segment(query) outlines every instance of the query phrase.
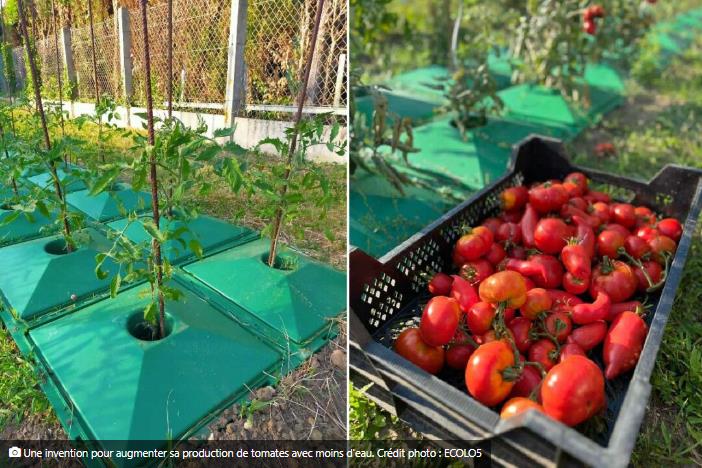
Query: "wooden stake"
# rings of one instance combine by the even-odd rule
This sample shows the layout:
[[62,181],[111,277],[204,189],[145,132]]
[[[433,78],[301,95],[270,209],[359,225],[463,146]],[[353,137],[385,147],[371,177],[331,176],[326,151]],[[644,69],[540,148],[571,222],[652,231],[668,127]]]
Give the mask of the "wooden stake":
[[[148,0],[140,0],[144,43],[145,90],[146,100],[148,143],[153,147],[155,140],[153,112],[153,101],[151,89],[151,70],[148,31],[147,6]],[[165,337],[165,303],[161,287],[163,283],[163,276],[161,246],[160,242],[156,238],[152,238],[152,249],[156,274],[158,300],[159,314],[159,328],[160,338]],[[158,229],[160,227],[160,220],[158,190],[157,168],[153,150],[150,155],[150,177],[152,200],[152,206],[153,220]]]
[[[302,82],[298,98],[298,106],[293,125],[298,126],[302,118],[313,60],[320,28],[321,21],[325,0],[318,0],[314,29],[309,51],[304,68]],[[284,213],[281,206],[276,211],[274,220],[268,262],[269,267],[274,267],[278,240],[279,237]],[[288,152],[287,165],[284,177],[285,181],[281,191],[281,199],[283,199],[287,193],[289,182],[292,172],[292,163],[294,154],[297,149],[298,133],[295,132],[291,141]]]

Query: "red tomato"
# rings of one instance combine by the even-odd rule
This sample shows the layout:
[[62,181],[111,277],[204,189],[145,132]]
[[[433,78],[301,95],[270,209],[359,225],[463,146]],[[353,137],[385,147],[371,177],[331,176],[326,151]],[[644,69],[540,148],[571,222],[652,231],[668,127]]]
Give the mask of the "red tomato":
[[522,208],[528,202],[528,191],[526,187],[522,186],[518,186],[516,187],[511,187],[504,190],[500,195],[503,210],[508,211]]
[[600,369],[597,365],[586,357],[578,356],[571,356],[553,367],[545,377],[541,390],[543,406],[547,415],[569,426],[574,426],[583,422],[602,410],[605,405],[605,391],[604,378]]
[[574,172],[569,174],[565,177],[564,182],[573,184],[580,188],[580,195],[587,193],[588,189],[588,180],[586,175],[581,172]]
[[618,232],[625,238],[630,235],[630,231],[627,228],[620,224],[616,223],[609,223],[604,226],[602,230],[609,230]]
[[586,279],[581,279],[576,277],[569,272],[564,275],[563,280],[563,288],[568,292],[572,294],[580,295],[587,291],[590,285],[590,279],[589,275]]
[[506,252],[503,246],[499,243],[493,243],[489,251],[484,258],[488,261],[494,266],[498,265],[506,256]]
[[604,340],[608,328],[606,322],[601,320],[599,321],[593,322],[575,329],[567,339],[567,343],[573,343],[579,346],[584,351],[588,351],[594,348]]
[[429,301],[425,307],[420,321],[420,325],[419,329],[421,333],[422,339],[426,344],[433,347],[442,346],[449,343],[455,334],[459,323],[461,312],[458,303],[455,299],[442,296],[435,296]]
[[609,206],[605,203],[601,202],[595,202],[591,207],[592,216],[593,215],[599,218],[601,222],[600,224],[604,224],[609,222],[610,218],[610,210]]
[[637,229],[635,233],[636,236],[641,238],[648,242],[659,235],[659,231],[649,226],[644,226]]
[[559,363],[562,362],[569,357],[575,355],[582,356],[586,356],[585,352],[578,344],[574,343],[567,342],[569,343],[564,344],[560,349],[559,359]]
[[532,321],[524,317],[516,317],[509,322],[507,326],[512,333],[516,347],[521,353],[525,353],[528,350],[532,343],[530,336],[530,332],[532,327]]
[[[484,259],[480,259],[474,261],[468,262],[463,265],[460,270],[460,276],[470,282],[473,286],[477,286],[482,281],[494,272],[494,267],[490,262]],[[496,246],[500,244],[492,244]]]
[[665,218],[658,222],[657,227],[658,230],[661,234],[670,238],[677,243],[680,239],[682,235],[683,229],[682,225],[677,219],[671,218]]
[[569,230],[565,222],[558,218],[544,218],[537,223],[534,235],[535,244],[538,249],[547,254],[559,254],[566,244],[569,234]]
[[498,340],[481,345],[472,355],[469,360],[465,372],[465,380],[468,391],[475,399],[487,406],[494,406],[502,402],[508,396],[514,385],[518,375],[510,376],[510,371],[514,369],[515,364],[515,357],[512,348],[506,341]]
[[497,233],[495,237],[498,242],[508,242],[512,244],[517,244],[521,243],[522,239],[522,234],[521,229],[519,225],[515,223],[508,222],[501,225],[498,229]]
[[610,309],[610,314],[606,320],[611,322],[620,314],[625,311],[631,311],[636,312],[642,314],[645,310],[642,303],[639,301],[628,301],[628,302],[613,304]]
[[494,304],[505,303],[505,306],[511,308],[518,308],[522,306],[526,300],[526,285],[522,275],[513,271],[502,271],[494,274],[487,278],[480,284],[479,291],[480,299],[485,302],[489,302]]
[[604,342],[603,355],[605,366],[605,375],[607,379],[612,379],[634,368],[639,358],[648,331],[647,326],[641,317],[633,312],[625,311],[616,317],[611,325]]
[[639,206],[635,208],[636,222],[636,227],[640,227],[644,226],[653,225],[656,223],[656,215],[647,207],[643,206]]
[[518,415],[529,410],[535,410],[543,413],[543,407],[538,403],[528,398],[522,397],[515,397],[507,401],[504,405],[500,413],[500,418],[507,419]]
[[516,246],[512,245],[507,250],[508,256],[512,258],[519,259],[523,260],[526,259],[527,255],[526,249],[524,247],[517,245]]
[[397,337],[394,344],[394,348],[397,353],[427,372],[433,374],[438,374],[443,367],[444,361],[444,351],[442,347],[432,347],[428,345],[422,340],[419,328],[413,327],[405,330]]
[[593,229],[584,221],[578,217],[573,218],[577,226],[576,231],[576,237],[579,243],[585,250],[587,256],[591,259],[595,257],[595,250],[596,238]]
[[668,256],[672,257],[677,247],[675,241],[670,237],[663,235],[659,235],[649,241],[648,243],[651,249],[652,254],[652,258],[662,264],[665,264],[665,257]]
[[548,292],[551,297],[553,302],[552,309],[554,311],[572,311],[573,306],[583,303],[583,300],[576,295],[568,292],[554,289],[549,289]]
[[625,263],[620,261],[613,261],[606,259],[603,263],[599,265],[594,269],[589,292],[592,297],[597,297],[598,292],[603,292],[607,294],[613,303],[618,303],[626,301],[634,295],[638,283],[631,267]]
[[547,371],[554,366],[558,359],[558,351],[556,345],[549,339],[545,338],[537,341],[529,348],[528,355],[529,361],[541,363]]
[[614,222],[620,224],[626,228],[630,229],[634,227],[636,223],[636,219],[635,209],[633,205],[625,203],[617,203],[611,206],[611,214]]
[[596,33],[596,25],[594,21],[592,20],[585,20],[583,24],[583,31],[589,35],[595,35]]
[[522,315],[523,316],[531,320],[535,319],[542,313],[549,310],[551,307],[553,302],[551,297],[545,289],[541,288],[534,288],[527,291],[526,296],[526,300],[520,310]]
[[626,239],[621,233],[614,230],[604,230],[597,236],[597,251],[599,256],[606,256],[610,258],[617,258],[619,255],[619,249],[623,247]]
[[651,251],[651,249],[647,242],[642,238],[634,235],[630,235],[625,239],[624,246],[627,253],[632,257],[636,259],[640,259]]
[[525,365],[511,392],[510,391],[509,397],[515,397],[520,396],[525,397],[529,397],[536,387],[538,386],[542,379],[541,373],[534,365]]
[[520,221],[520,225],[523,243],[526,247],[530,248],[535,246],[535,239],[534,239],[536,227],[539,220],[539,216],[536,210],[532,206],[531,204],[527,204],[523,215]]
[[440,295],[445,296],[449,295],[451,290],[451,286],[453,282],[453,278],[446,274],[439,272],[434,275],[428,284],[428,288],[429,292],[433,295]]
[[611,202],[611,198],[607,193],[597,191],[589,190],[587,194],[584,198],[587,200],[592,200],[592,203],[597,202],[601,202],[609,204]]
[[475,287],[470,284],[467,280],[457,275],[453,275],[453,281],[451,289],[451,297],[457,301],[461,311],[466,312],[479,300]]
[[555,312],[547,316],[545,322],[546,331],[560,343],[564,343],[573,330],[572,322],[570,316],[564,312]]
[[559,211],[562,205],[566,203],[569,197],[568,193],[563,184],[547,182],[529,190],[529,202],[539,214],[544,214],[553,211]]
[[584,212],[588,211],[588,204],[582,197],[579,196],[575,197],[571,197],[566,204],[574,207]]
[[541,274],[530,277],[537,286],[546,289],[552,289],[560,287],[563,278],[564,270],[562,265],[556,257],[544,254],[539,254],[529,257],[529,261],[541,266]]
[[476,335],[482,335],[486,333],[491,329],[493,320],[496,313],[494,305],[486,302],[476,302],[466,313],[467,324],[471,332]]
[[454,248],[456,255],[466,261],[477,260],[488,252],[493,241],[493,236],[491,231],[487,228],[483,226],[479,226],[472,229],[466,234],[459,238]]
[[470,357],[476,348],[470,344],[453,344],[448,346],[445,355],[446,364],[453,369],[464,370]]
[[[662,280],[663,270],[662,266],[658,263],[654,261],[644,261],[642,264],[646,273],[640,268],[636,267],[632,267],[637,280],[637,290],[642,293],[645,293],[647,289],[656,285]],[[648,282],[650,277],[650,283]],[[648,275],[648,278],[645,276]]]
[[579,304],[573,307],[572,318],[575,323],[579,325],[583,325],[606,319],[609,315],[611,304],[612,303],[609,296],[600,290],[597,295],[595,301],[591,304]]
[[500,215],[500,217],[503,222],[518,223],[523,215],[522,210],[514,210],[510,211],[503,211]]
[[569,241],[568,245],[563,248],[561,252],[561,259],[567,271],[569,272],[577,278],[589,278],[591,273],[591,258],[587,253],[585,248],[576,241],[575,243]]

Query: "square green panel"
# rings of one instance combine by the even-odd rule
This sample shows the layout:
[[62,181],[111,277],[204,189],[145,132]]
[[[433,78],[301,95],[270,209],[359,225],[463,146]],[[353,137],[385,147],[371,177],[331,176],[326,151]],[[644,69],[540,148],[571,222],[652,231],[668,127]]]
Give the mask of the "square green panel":
[[296,266],[290,270],[271,268],[266,264],[269,248],[269,239],[259,239],[187,265],[184,269],[205,284],[250,313],[298,345],[304,345],[329,328],[329,320],[340,315],[346,308],[346,275],[332,268],[313,261],[294,251],[282,247],[279,254],[280,258],[291,258]]
[[166,303],[170,334],[160,341],[142,341],[129,333],[136,323],[142,320],[149,289],[141,287],[124,291],[115,299],[106,299],[32,330],[30,336],[52,379],[61,390],[68,406],[74,407],[74,416],[64,426],[80,422],[87,437],[100,441],[159,441],[180,439],[206,422],[224,407],[244,397],[248,391],[269,381],[265,374],[275,373],[281,366],[279,353],[231,319],[185,288],[183,301]]
[[[8,224],[0,226],[0,247],[35,238],[50,234],[51,230],[57,230],[52,226],[53,218],[48,218],[36,210],[35,212],[28,215],[22,214],[12,222]],[[8,188],[0,188],[0,224],[14,213],[10,208],[13,201],[14,193]]]
[[[83,169],[78,168],[72,168],[66,172],[62,166],[56,170],[59,180],[63,182],[63,190],[67,193],[86,189],[86,185],[82,180],[78,179],[75,173]],[[48,189],[53,190],[53,178],[49,172],[46,172],[28,177],[29,181],[34,184]]]
[[[160,222],[160,230],[177,229],[185,224],[189,230],[182,237],[185,242],[185,248],[178,241],[168,241],[162,245],[162,252],[171,263],[179,263],[195,256],[187,246],[192,239],[198,239],[205,253],[224,247],[236,245],[257,238],[260,234],[248,228],[231,224],[209,216],[201,216],[187,222],[175,218],[171,220],[162,216]],[[127,229],[125,233],[128,239],[135,243],[150,242],[151,238],[140,222],[134,222]],[[122,231],[128,224],[128,219],[121,219],[107,224],[111,229]]]
[[88,190],[80,190],[68,194],[66,198],[67,202],[73,207],[82,212],[94,220],[101,222],[105,222],[114,220],[123,217],[128,213],[136,212],[139,213],[151,209],[151,196],[149,193],[133,191],[128,184],[117,184],[112,190],[101,193],[95,196],[91,196]]
[[[95,257],[99,249],[106,246],[107,240],[97,231],[89,230],[90,241],[72,253],[54,254],[64,241],[61,236],[48,237],[17,244],[0,249],[0,262],[4,272],[0,277],[0,291],[9,309],[14,311],[22,320],[33,320],[44,314],[90,298],[109,289],[109,280],[98,280],[95,274]],[[116,265],[107,260],[104,266],[105,271],[111,272],[116,271]]]

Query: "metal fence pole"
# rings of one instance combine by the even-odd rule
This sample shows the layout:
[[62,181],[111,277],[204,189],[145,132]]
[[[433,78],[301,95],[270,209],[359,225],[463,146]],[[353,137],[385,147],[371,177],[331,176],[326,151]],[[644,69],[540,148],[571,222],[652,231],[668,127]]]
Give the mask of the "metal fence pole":
[[340,54],[338,64],[334,95],[333,105],[337,109],[340,105],[343,85],[344,85],[346,65],[346,54]]
[[77,88],[76,83],[77,83],[75,67],[73,59],[73,56],[71,40],[71,31],[70,27],[64,27],[61,29],[60,42],[60,46],[62,50],[62,55],[64,62],[63,64],[65,68],[67,78],[73,91],[69,97],[70,100],[75,100],[77,96]]
[[233,125],[236,117],[241,109],[245,107],[245,69],[244,52],[246,39],[248,0],[232,0],[230,24],[230,31],[228,47],[228,59],[227,80],[225,96],[225,124],[229,126]]
[[118,36],[120,55],[120,68],[121,76],[124,92],[125,102],[129,104],[133,92],[132,77],[131,39],[130,22],[128,9],[121,6],[118,10]]

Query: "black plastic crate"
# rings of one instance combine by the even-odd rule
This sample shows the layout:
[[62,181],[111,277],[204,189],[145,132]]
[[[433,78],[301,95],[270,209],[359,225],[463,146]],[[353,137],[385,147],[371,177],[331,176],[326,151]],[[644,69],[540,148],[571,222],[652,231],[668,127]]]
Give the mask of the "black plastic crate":
[[[648,183],[572,165],[560,141],[532,135],[515,147],[508,173],[378,260],[355,248],[350,254],[351,378],[359,388],[373,382],[368,395],[383,408],[397,415],[428,437],[439,440],[491,440],[493,461],[503,464],[626,466],[629,462],[651,392],[650,378],[702,206],[702,171],[675,165],[667,165]],[[466,391],[461,371],[444,370],[439,376],[430,375],[397,354],[391,349],[394,338],[412,322],[418,323],[423,304],[430,298],[425,288],[427,272],[452,271],[451,250],[464,225],[476,225],[499,211],[499,194],[506,187],[564,177],[575,170],[584,172],[595,186],[607,188],[615,199],[649,206],[661,215],[678,218],[685,225],[664,289],[648,298],[653,305],[646,318],[650,328],[639,362],[634,370],[606,383],[607,407],[603,427],[587,427],[587,435],[536,412],[532,412],[502,421],[496,412],[472,399]]]

